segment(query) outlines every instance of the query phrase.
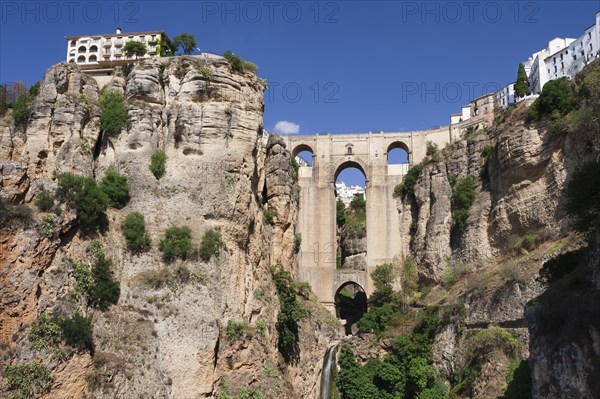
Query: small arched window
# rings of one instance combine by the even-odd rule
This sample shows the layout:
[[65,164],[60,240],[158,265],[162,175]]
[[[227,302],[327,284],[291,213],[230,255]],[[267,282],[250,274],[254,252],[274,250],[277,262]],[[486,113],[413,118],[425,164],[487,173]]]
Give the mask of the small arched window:
[[348,146],[347,149],[347,153],[348,155],[352,155],[353,154],[353,150],[351,146]]

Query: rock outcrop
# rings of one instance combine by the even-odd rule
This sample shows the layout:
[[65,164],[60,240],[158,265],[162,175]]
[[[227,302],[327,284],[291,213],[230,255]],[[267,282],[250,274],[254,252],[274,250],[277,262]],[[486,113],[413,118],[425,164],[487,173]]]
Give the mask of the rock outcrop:
[[[55,192],[57,175],[67,172],[100,179],[110,166],[128,178],[131,199],[124,209],[108,209],[109,229],[98,237],[120,285],[120,301],[107,311],[83,309],[93,320],[95,347],[93,357],[78,351],[55,365],[48,350],[34,351],[27,338],[29,326],[41,312],[72,313],[76,305],[72,298],[74,262],[84,260],[91,240],[77,234],[74,211],[63,203],[51,234],[41,234],[45,213],[34,212],[32,221],[0,228],[1,261],[0,340],[10,353],[3,364],[22,364],[31,359],[53,367],[54,383],[47,397],[80,397],[85,391],[97,397],[163,397],[182,398],[215,397],[226,380],[232,395],[247,387],[261,391],[267,397],[290,398],[310,397],[317,391],[322,358],[330,340],[337,336],[337,323],[317,305],[307,300],[305,306],[314,308],[300,327],[300,359],[296,364],[284,365],[277,351],[277,294],[270,276],[270,267],[279,263],[294,275],[294,235],[298,198],[288,151],[283,141],[263,133],[263,84],[255,75],[234,73],[225,59],[186,56],[138,62],[126,78],[117,73],[106,89],[125,93],[129,119],[128,127],[111,138],[99,129],[98,84],[72,64],[59,64],[49,69],[34,104],[32,119],[25,129],[15,127],[4,119],[0,126],[2,199],[31,206],[42,189]],[[174,265],[164,266],[157,245],[170,226],[189,226],[196,248],[207,230],[219,230],[226,246],[208,262],[193,257]],[[128,252],[119,226],[130,211],[145,215],[146,229],[153,244],[150,251],[138,255]],[[197,278],[175,284],[148,284],[148,276],[183,267]],[[160,149],[167,153],[166,173],[159,181],[149,169],[151,154]],[[243,326],[241,335],[227,334],[231,322]],[[273,212],[273,224],[265,223],[264,211]]]

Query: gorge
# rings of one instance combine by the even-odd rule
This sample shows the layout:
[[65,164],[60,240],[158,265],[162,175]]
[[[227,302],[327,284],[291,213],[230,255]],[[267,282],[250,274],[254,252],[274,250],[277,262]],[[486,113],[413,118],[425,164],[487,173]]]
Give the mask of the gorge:
[[[234,71],[226,59],[180,56],[138,61],[128,74],[119,69],[103,90],[75,64],[60,63],[47,70],[25,124],[16,123],[11,109],[0,119],[0,181],[2,205],[0,236],[0,358],[2,395],[9,397],[78,398],[325,398],[331,392],[341,398],[518,398],[600,398],[600,273],[600,237],[597,224],[600,91],[600,65],[590,65],[566,86],[572,95],[570,108],[549,110],[532,101],[496,113],[488,126],[468,129],[429,155],[424,153],[401,174],[377,173],[377,162],[345,153],[336,155],[334,173],[344,162],[353,162],[367,171],[367,268],[359,272],[312,260],[313,243],[321,247],[335,242],[334,180],[318,167],[295,169],[292,160],[298,151],[293,138],[266,134],[263,124],[265,83],[252,72]],[[112,171],[127,178],[128,198],[122,206],[105,206],[103,228],[83,231],[83,210],[97,206],[78,202],[81,193],[94,193],[95,182],[107,186]],[[336,313],[334,295],[347,282],[358,282],[367,298],[368,310],[348,337]],[[112,135],[102,125],[102,97],[111,90],[123,96],[128,118],[127,125]],[[132,250],[122,228],[132,213],[143,214],[144,234],[140,250]],[[68,191],[65,174],[92,178]],[[151,170],[157,151],[164,151],[164,171]],[[575,211],[569,199],[579,193],[590,201]],[[114,297],[106,298],[94,286],[110,287]],[[316,162],[329,152],[315,146]],[[44,196],[51,196],[50,207],[39,206]],[[570,181],[583,181],[581,189],[571,188]],[[169,242],[169,230],[181,241]],[[381,135],[367,140],[393,140]],[[189,249],[179,246],[188,237]]]

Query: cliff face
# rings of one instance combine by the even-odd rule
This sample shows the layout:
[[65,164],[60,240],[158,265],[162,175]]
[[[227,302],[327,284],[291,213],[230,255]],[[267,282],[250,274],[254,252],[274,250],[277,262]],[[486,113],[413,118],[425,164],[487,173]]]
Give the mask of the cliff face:
[[[108,209],[109,228],[97,237],[112,263],[113,276],[120,281],[120,300],[106,312],[84,309],[93,320],[95,350],[93,356],[81,351],[69,354],[63,361],[53,360],[49,350],[35,351],[27,339],[29,326],[41,312],[73,313],[76,303],[72,300],[73,263],[84,259],[91,240],[77,235],[74,211],[62,203],[60,216],[55,216],[51,233],[43,234],[44,214],[35,211],[31,222],[13,223],[0,229],[0,246],[3,255],[0,265],[0,340],[3,344],[3,365],[39,361],[53,369],[54,381],[48,397],[81,397],[85,391],[97,397],[163,397],[186,398],[215,397],[225,379],[232,393],[245,386],[261,390],[268,397],[306,397],[317,388],[322,356],[337,327],[317,307],[300,326],[300,360],[285,367],[278,357],[276,323],[279,305],[269,268],[279,263],[294,273],[293,241],[298,198],[292,175],[290,154],[282,141],[262,133],[263,85],[254,74],[235,74],[224,59],[202,60],[198,57],[176,57],[157,61],[140,61],[127,77],[115,76],[107,87],[125,94],[130,121],[127,128],[113,138],[99,132],[98,85],[74,65],[60,64],[49,69],[34,104],[32,118],[26,129],[15,128],[6,117],[0,126],[2,198],[29,205],[42,190],[55,191],[57,174],[68,172],[100,179],[110,166],[128,178],[131,199],[124,209]],[[164,269],[158,245],[167,227],[189,225],[195,247],[208,229],[220,230],[226,247],[208,262],[190,258],[182,263],[192,274],[206,277],[177,285],[148,285],[148,276]],[[127,213],[142,212],[153,246],[149,252],[136,256],[127,251],[120,226]],[[167,154],[166,174],[158,181],[149,169],[151,154],[160,148]],[[242,334],[233,340],[226,338],[228,321],[246,324]],[[264,223],[263,209],[274,212],[273,224]],[[264,370],[276,370],[278,383]],[[211,71],[202,75],[200,67]],[[171,271],[181,264],[167,266]]]
[[[570,131],[558,132],[546,123],[526,123],[527,106],[521,105],[507,113],[499,114],[493,126],[468,132],[464,139],[443,150],[437,159],[425,160],[412,196],[397,202],[403,231],[411,236],[412,245],[406,250],[415,259],[420,280],[436,286],[420,301],[425,305],[438,304],[448,306],[458,303],[465,307],[464,316],[438,329],[432,354],[438,371],[453,386],[459,382],[458,376],[466,370],[473,358],[472,337],[496,325],[513,333],[520,341],[519,358],[530,360],[533,398],[592,397],[598,396],[598,336],[600,318],[594,308],[598,303],[598,286],[593,284],[598,272],[597,243],[589,248],[590,254],[580,268],[559,284],[549,286],[539,273],[545,263],[581,247],[584,243],[577,235],[569,235],[571,224],[565,210],[566,184],[577,167],[596,156],[590,143],[598,139],[584,140]],[[496,398],[506,390],[507,372],[511,358],[496,349],[489,356],[480,358],[477,377],[470,381],[471,392],[458,392],[463,397]],[[463,232],[456,227],[457,202],[455,198],[459,182],[472,177],[474,201],[468,209]],[[599,74],[597,66],[591,73]]]

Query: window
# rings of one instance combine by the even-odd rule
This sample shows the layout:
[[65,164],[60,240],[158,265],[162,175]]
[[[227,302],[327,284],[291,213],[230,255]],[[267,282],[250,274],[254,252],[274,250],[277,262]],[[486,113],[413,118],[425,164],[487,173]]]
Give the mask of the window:
[[85,56],[81,55],[83,56],[79,56],[77,60],[78,63],[85,63],[86,59]]
[[117,60],[121,60],[121,56],[120,55],[116,55],[115,58]]
[[76,46],[76,42],[77,41],[73,40],[70,42],[70,46],[72,47],[75,47]]
[[347,153],[348,155],[352,155],[353,153],[352,147],[350,146],[348,147],[347,148]]
[[591,40],[591,32],[588,32],[588,40]]
[[92,47],[91,45],[89,52],[94,53],[96,53],[98,51],[98,47],[94,45]]
[[91,55],[89,58],[89,62],[97,62],[97,58],[96,55]]
[[86,51],[86,47],[84,46],[80,46],[78,49],[78,53],[85,53]]

